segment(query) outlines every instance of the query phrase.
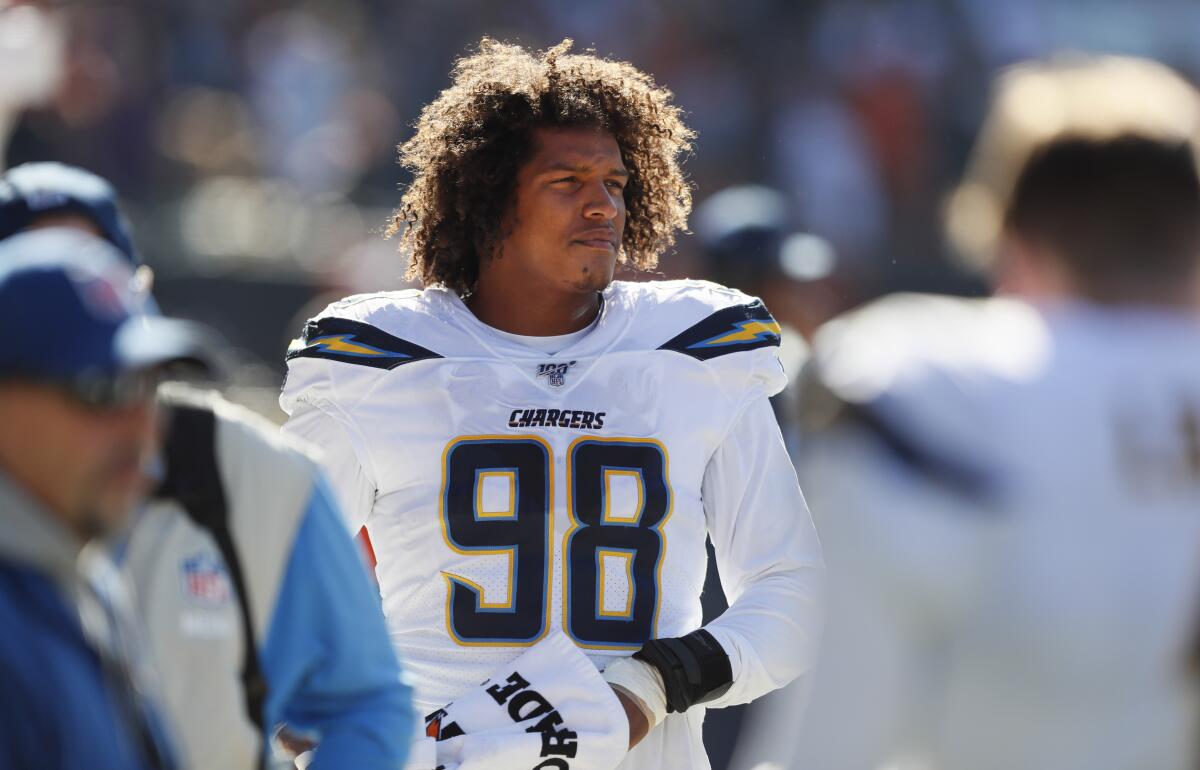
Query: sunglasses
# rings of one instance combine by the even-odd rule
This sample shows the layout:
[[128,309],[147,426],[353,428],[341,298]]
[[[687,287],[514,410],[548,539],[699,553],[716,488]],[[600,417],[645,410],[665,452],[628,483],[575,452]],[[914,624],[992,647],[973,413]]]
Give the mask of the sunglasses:
[[140,370],[115,374],[86,374],[65,380],[23,375],[10,375],[0,374],[0,382],[21,382],[53,389],[63,394],[80,406],[95,412],[118,411],[145,404],[155,398],[162,376],[158,370]]
[[53,383],[79,404],[93,411],[117,411],[148,403],[154,398],[161,380],[161,374],[158,370],[151,369],[111,374],[85,374],[64,382]]

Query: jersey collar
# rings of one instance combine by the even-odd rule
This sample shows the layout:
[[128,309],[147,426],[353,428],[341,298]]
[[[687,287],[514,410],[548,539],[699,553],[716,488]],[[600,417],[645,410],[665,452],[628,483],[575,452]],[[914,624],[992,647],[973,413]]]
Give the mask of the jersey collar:
[[575,361],[575,366],[569,379],[556,393],[565,394],[581,381],[597,360],[619,342],[633,319],[620,282],[614,282],[602,292],[600,313],[590,332],[552,356],[495,333],[494,329],[478,319],[455,292],[440,286],[428,291],[442,304],[453,324],[477,342],[485,356],[506,362],[520,371],[525,378],[537,385],[541,385],[537,378],[536,364]]

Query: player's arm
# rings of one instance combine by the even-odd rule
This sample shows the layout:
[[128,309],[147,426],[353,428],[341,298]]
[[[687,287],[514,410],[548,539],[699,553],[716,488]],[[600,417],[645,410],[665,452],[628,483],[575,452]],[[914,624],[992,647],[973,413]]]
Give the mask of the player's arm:
[[[829,565],[828,611],[820,650],[811,676],[751,705],[735,756],[739,768],[771,763],[784,768],[831,767],[882,767],[891,763],[919,720],[931,660],[929,640],[937,637],[937,620],[952,593],[961,592],[964,582],[956,567],[969,552],[956,550],[952,532],[938,526],[948,493],[907,473],[873,435],[845,425],[808,438],[806,454],[799,461],[805,494],[812,507]],[[794,717],[798,707],[809,704],[802,721]]]
[[301,730],[316,732],[319,744],[309,768],[398,768],[403,764],[413,728],[409,688],[401,680],[401,671],[389,641],[378,598],[324,483],[318,483],[295,539],[262,652],[262,664],[270,688],[266,711],[270,723],[282,721]]
[[605,679],[636,696],[654,724],[668,712],[679,712],[698,704],[714,707],[746,702],[787,684],[812,666],[821,619],[824,571],[819,542],[767,397],[761,395],[745,408],[707,466],[702,489],[703,499],[724,588],[732,604],[726,612],[705,627],[680,638],[652,640],[631,660],[619,661],[610,666]]
[[710,461],[701,486],[706,515],[724,592],[729,600],[729,609],[705,627],[730,658],[733,678],[729,689],[708,703],[711,708],[747,702],[785,685],[812,668],[822,621],[824,570],[820,543],[773,413],[765,395],[752,398]]
[[370,336],[373,340],[382,333],[366,324],[324,315],[307,323],[302,337],[294,342],[287,356],[287,373],[279,399],[280,408],[290,417],[281,429],[283,433],[294,437],[311,446],[326,472],[326,477],[350,532],[357,533],[367,521],[374,504],[377,486],[377,477],[366,437],[354,415],[357,402],[372,390],[377,367],[352,365],[360,359],[339,357],[339,353],[321,352],[320,335],[336,332],[349,324],[357,333]]
[[[807,433],[797,467],[829,560],[829,610],[820,654],[812,677],[804,677],[813,707],[800,725],[790,717],[789,705],[806,695],[794,687],[754,705],[739,747],[740,766],[772,761],[786,767],[875,767],[891,763],[898,751],[911,751],[938,679],[929,667],[959,613],[971,607],[973,577],[980,560],[979,546],[990,522],[980,497],[988,488],[989,464],[980,455],[987,434],[977,413],[962,411],[962,388],[950,382],[917,403],[905,388],[864,402],[830,382],[825,368],[813,365],[802,379]],[[844,365],[836,370],[850,384],[882,379],[872,368],[887,360],[886,349],[877,350],[878,328],[850,340],[871,347],[848,360],[864,363],[848,371]],[[966,450],[955,440],[962,425],[981,434]],[[824,357],[843,348],[829,346],[830,330],[818,339],[817,354]],[[923,371],[921,377],[892,377],[893,382],[930,384],[931,371]],[[893,318],[883,328],[895,327]]]
[[335,410],[319,407],[308,401],[298,401],[282,429],[283,433],[297,438],[313,447],[333,490],[339,509],[350,532],[355,533],[365,524],[374,504],[376,485],[362,463],[352,437],[353,426],[349,424],[348,418],[340,417]]

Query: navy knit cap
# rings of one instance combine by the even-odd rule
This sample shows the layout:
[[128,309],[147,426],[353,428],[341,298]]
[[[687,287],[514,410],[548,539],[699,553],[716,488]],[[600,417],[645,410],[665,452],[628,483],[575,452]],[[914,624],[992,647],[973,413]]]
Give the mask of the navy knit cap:
[[0,241],[28,228],[41,216],[72,213],[86,217],[98,227],[103,238],[110,243],[135,266],[142,263],[132,243],[129,224],[118,208],[115,190],[106,180],[85,170],[55,162],[24,163],[7,171],[0,178]]

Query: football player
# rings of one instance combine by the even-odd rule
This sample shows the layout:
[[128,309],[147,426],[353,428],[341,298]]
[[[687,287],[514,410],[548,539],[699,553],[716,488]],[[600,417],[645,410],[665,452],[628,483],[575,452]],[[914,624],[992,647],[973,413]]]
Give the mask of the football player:
[[786,767],[861,770],[883,767],[1088,770],[1197,767],[1192,745],[1198,690],[1186,663],[1200,595],[1200,179],[1197,169],[1200,113],[1194,88],[1164,66],[1144,60],[1102,57],[1021,64],[1001,76],[966,179],[951,201],[949,227],[957,242],[988,259],[1001,296],[985,299],[900,295],[876,302],[829,325],[817,338],[813,423],[821,422],[801,466],[831,563],[828,638],[815,673],[809,720],[801,731],[793,720],[761,711],[761,735],[796,743]]
[[[692,136],[667,92],[629,64],[570,52],[570,41],[540,53],[485,39],[475,53],[456,62],[452,84],[426,107],[400,157],[414,175],[391,226],[411,251],[410,276],[424,281],[425,290],[350,296],[310,320],[292,349],[281,404],[291,417],[284,429],[322,445],[353,530],[365,523],[378,560],[377,573],[393,640],[413,676],[416,703],[429,712],[455,699],[549,634],[565,634],[605,675],[628,715],[630,751],[620,768],[706,768],[700,732],[705,708],[749,701],[798,677],[810,664],[819,618],[823,567],[817,538],[767,399],[785,384],[776,352],[780,328],[758,300],[705,281],[613,282],[618,264],[649,270],[685,223],[691,196],[678,162]],[[730,609],[700,629],[706,536],[712,538]]]

